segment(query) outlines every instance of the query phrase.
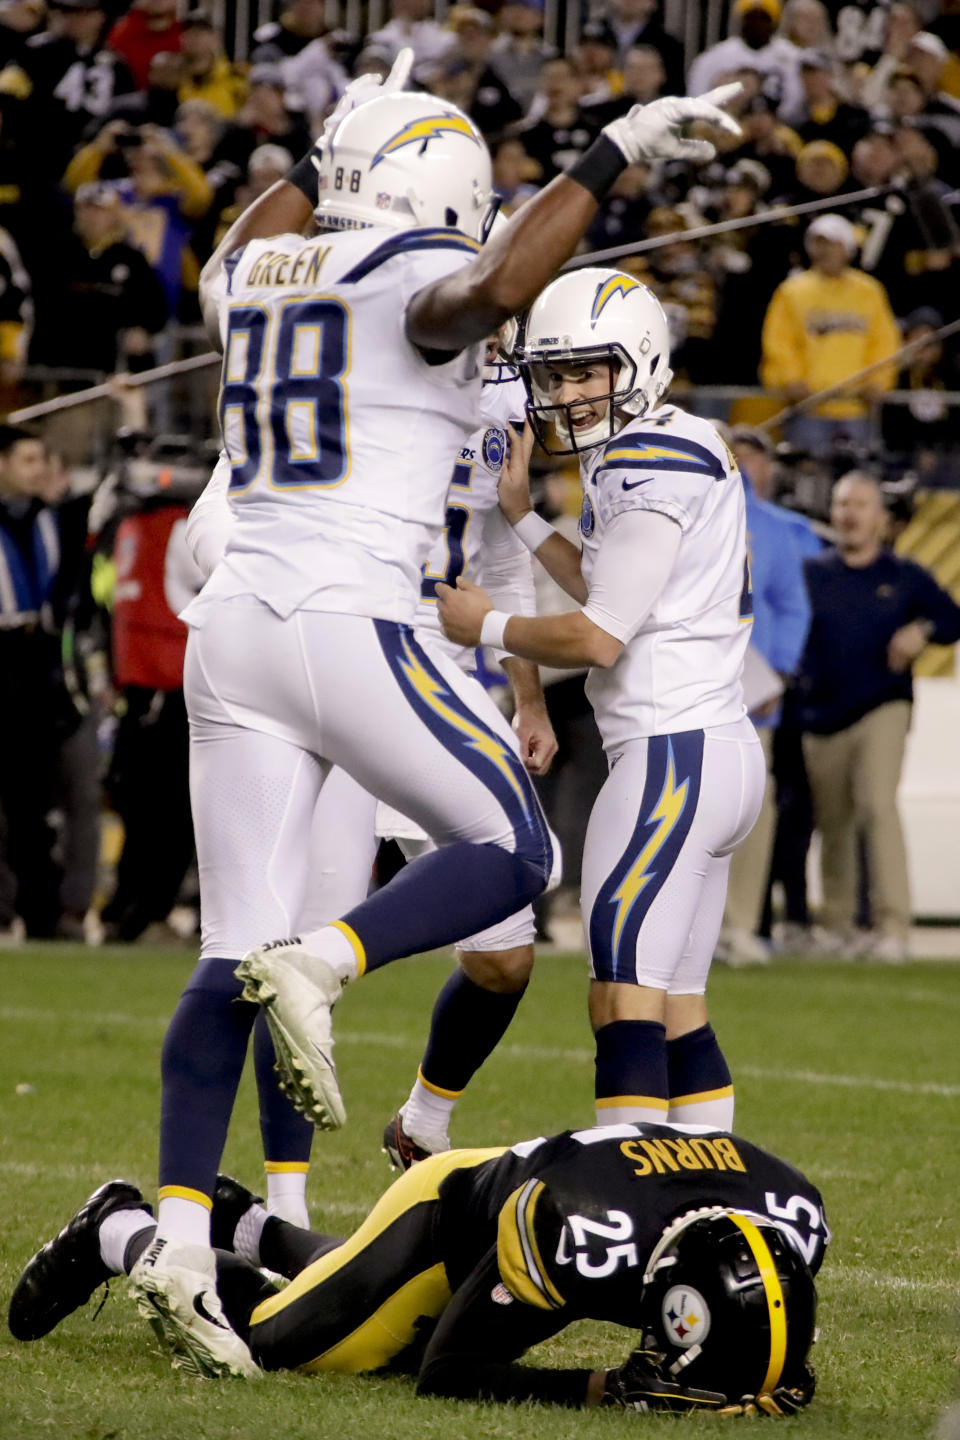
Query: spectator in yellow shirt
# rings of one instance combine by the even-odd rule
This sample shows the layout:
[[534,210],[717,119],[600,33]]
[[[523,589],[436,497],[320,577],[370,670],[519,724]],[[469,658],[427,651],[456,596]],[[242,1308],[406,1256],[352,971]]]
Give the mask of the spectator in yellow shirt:
[[177,95],[181,103],[197,99],[204,100],[211,104],[227,119],[234,117],[246,101],[249,89],[246,79],[229,60],[224,50],[220,34],[210,21],[200,14],[185,19],[182,30],[181,47],[186,73]]
[[[789,276],[774,292],[763,324],[761,382],[791,404],[839,384],[866,367],[894,354],[902,340],[883,284],[850,264],[858,248],[854,227],[841,215],[829,214],[817,217],[806,231],[805,246],[811,263],[809,270]],[[864,444],[869,434],[868,405],[877,395],[892,388],[896,379],[896,363],[878,369],[847,392],[824,401],[786,423],[790,442],[814,454],[822,454],[838,443]]]

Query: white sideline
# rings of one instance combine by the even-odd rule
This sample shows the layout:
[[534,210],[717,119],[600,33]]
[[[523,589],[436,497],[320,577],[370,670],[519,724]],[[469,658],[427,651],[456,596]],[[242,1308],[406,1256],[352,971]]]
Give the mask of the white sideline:
[[[960,1085],[949,1085],[936,1082],[913,1082],[867,1076],[837,1075],[804,1070],[786,1070],[777,1068],[737,1065],[736,1074],[753,1078],[886,1091],[911,1095],[929,1095],[945,1098],[960,1098]],[[593,1052],[584,1048],[534,1047],[508,1043],[500,1045],[495,1053],[515,1058],[588,1064],[594,1060]],[[391,1033],[342,1031],[337,1033],[336,1038],[339,1044],[362,1044],[397,1049],[412,1046],[410,1038]]]
[[[933,1082],[913,1082],[882,1077],[835,1074],[806,1070],[789,1070],[740,1064],[736,1075],[759,1079],[953,1099],[960,1098],[960,1086]],[[61,1011],[14,1007],[0,1007],[0,1021],[27,1021],[46,1024],[61,1023],[67,1018],[74,1018],[83,1023],[159,1027],[168,1024],[169,1017],[148,1018],[113,1012],[81,1014],[66,1018]],[[586,1048],[537,1047],[506,1043],[498,1047],[497,1053],[514,1058],[589,1064],[593,1061],[594,1053]],[[359,1044],[384,1048],[414,1050],[422,1043],[409,1035],[364,1031],[339,1031],[334,1038],[341,1045]]]

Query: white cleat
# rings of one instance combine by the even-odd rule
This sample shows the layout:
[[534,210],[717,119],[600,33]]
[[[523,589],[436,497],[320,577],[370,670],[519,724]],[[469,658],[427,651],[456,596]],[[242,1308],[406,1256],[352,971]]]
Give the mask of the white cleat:
[[323,1131],[340,1128],[345,1122],[346,1114],[333,1059],[332,1009],[346,983],[323,958],[306,952],[298,938],[268,943],[248,953],[235,969],[235,976],[244,982],[243,998],[262,1006],[274,1045],[280,1087],[296,1109]]
[[246,1345],[226,1321],[216,1289],[216,1271],[213,1251],[205,1246],[187,1245],[172,1248],[170,1242],[162,1239],[150,1244],[130,1271],[129,1287],[141,1315],[146,1319],[163,1345],[171,1351],[174,1367],[201,1378],[221,1378],[232,1376],[255,1378],[261,1374]]

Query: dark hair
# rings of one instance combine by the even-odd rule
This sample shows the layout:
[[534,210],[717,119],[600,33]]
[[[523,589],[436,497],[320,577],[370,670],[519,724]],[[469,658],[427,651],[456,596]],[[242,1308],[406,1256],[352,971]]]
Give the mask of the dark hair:
[[34,441],[44,443],[43,438],[38,432],[24,427],[0,423],[0,456],[6,456],[14,449],[16,445],[23,442]]

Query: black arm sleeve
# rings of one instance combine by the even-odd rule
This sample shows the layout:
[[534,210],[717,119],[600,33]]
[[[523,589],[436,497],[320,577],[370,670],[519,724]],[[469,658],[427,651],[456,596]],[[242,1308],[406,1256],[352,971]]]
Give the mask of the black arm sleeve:
[[441,1317],[426,1351],[419,1376],[418,1395],[493,1401],[538,1401],[573,1407],[584,1405],[590,1370],[545,1369],[511,1364],[522,1352],[559,1332],[579,1316],[568,1312],[568,1308],[541,1310],[510,1297],[506,1305],[493,1299],[492,1292],[508,1296],[501,1282],[495,1245],[458,1289]]

